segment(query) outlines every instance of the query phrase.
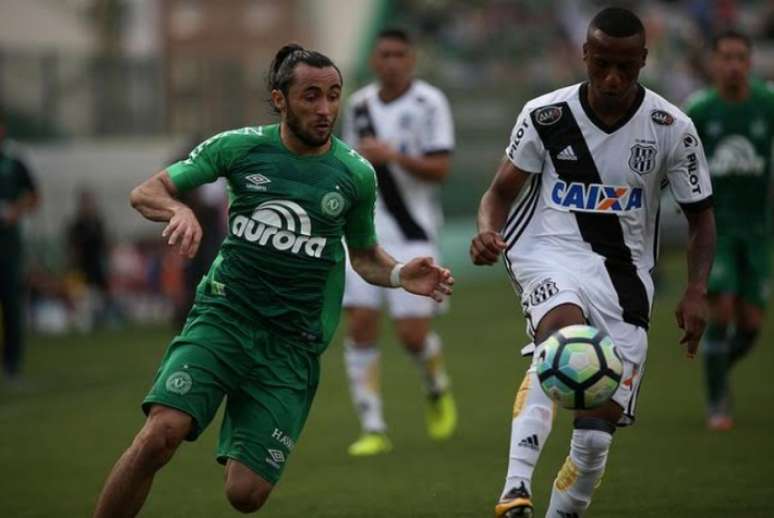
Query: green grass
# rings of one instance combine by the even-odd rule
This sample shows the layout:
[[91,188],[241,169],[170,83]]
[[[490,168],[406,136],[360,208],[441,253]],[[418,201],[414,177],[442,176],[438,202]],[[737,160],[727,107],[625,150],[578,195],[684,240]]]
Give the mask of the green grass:
[[[503,273],[491,279],[460,281],[450,314],[439,320],[438,327],[447,344],[447,358],[461,415],[459,433],[447,443],[434,444],[425,436],[418,376],[408,358],[396,346],[391,331],[383,342],[385,410],[395,448],[391,455],[372,459],[350,459],[344,451],[358,433],[343,374],[340,341],[335,342],[324,358],[323,380],[309,421],[282,479],[261,515],[268,517],[489,517],[502,485],[507,459],[512,398],[528,363],[517,354],[525,340],[519,307]],[[637,426],[617,432],[606,475],[588,516],[598,517],[774,517],[774,478],[771,474],[774,388],[770,375],[774,366],[774,324],[768,323],[758,347],[734,374],[737,428],[726,434],[711,434],[704,430],[700,362],[685,360],[672,314],[682,281],[681,260],[667,261],[655,309],[647,375],[639,405]],[[108,470],[143,422],[139,407],[172,330],[133,330],[82,336],[32,338],[28,358],[29,387],[21,393],[0,392],[0,517],[87,517]],[[160,472],[143,514],[152,518],[234,516],[222,493],[222,468],[213,461],[218,420],[196,443],[184,445],[170,465]],[[552,480],[568,449],[570,414],[562,411],[535,475],[534,486],[538,517],[544,513]]]

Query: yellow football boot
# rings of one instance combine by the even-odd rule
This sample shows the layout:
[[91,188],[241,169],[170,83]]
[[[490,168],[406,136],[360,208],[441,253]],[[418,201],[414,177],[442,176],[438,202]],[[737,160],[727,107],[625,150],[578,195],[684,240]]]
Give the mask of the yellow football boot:
[[392,445],[390,441],[384,433],[376,433],[370,432],[364,434],[357,440],[349,446],[348,451],[349,455],[357,457],[371,456],[388,453],[392,450]]
[[450,438],[453,434],[456,428],[457,422],[457,411],[454,399],[450,392],[447,391],[436,397],[429,398],[426,408],[426,422],[428,434],[433,440],[444,440]]

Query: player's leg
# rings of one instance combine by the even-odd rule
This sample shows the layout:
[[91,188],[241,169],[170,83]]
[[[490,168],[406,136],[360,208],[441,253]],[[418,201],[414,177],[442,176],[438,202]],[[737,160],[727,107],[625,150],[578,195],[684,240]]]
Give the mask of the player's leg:
[[138,514],[147,497],[155,474],[169,461],[180,444],[191,432],[193,420],[189,415],[181,411],[160,405],[153,405],[144,425],[129,447],[119,459],[110,473],[99,497],[94,515],[95,518],[112,518],[133,517]]
[[721,236],[717,242],[715,259],[709,281],[709,322],[702,341],[708,418],[707,424],[709,428],[721,430],[729,428],[728,405],[728,384],[730,340],[740,285],[739,271],[740,267],[733,239]]
[[737,307],[737,318],[734,332],[730,341],[729,364],[732,368],[736,363],[747,355],[753,347],[760,332],[765,316],[764,308],[758,303],[752,304],[741,300]]
[[227,498],[232,506],[237,510],[243,513],[252,513],[258,511],[267,500],[273,488],[273,484],[269,483],[241,462],[233,459],[228,459],[225,468],[225,490]]
[[[138,512],[146,498],[155,473],[165,465],[183,440],[195,440],[208,425],[216,413],[226,391],[238,384],[241,373],[231,367],[242,368],[244,352],[237,338],[244,335],[244,323],[226,319],[213,312],[201,312],[194,307],[184,330],[171,343],[157,373],[153,386],[143,402],[143,410],[148,416],[145,425],[111,472],[99,499],[95,513],[96,517],[114,517],[133,516]],[[217,358],[212,350],[219,352]]]
[[[419,369],[427,396],[426,417],[427,430],[431,438],[441,440],[449,438],[453,433],[456,427],[457,417],[456,405],[452,396],[449,378],[446,368],[443,353],[443,344],[440,336],[431,329],[431,316],[403,316],[395,320],[395,327],[398,338]],[[391,309],[403,308],[404,312],[411,309],[411,304],[401,304],[391,300]],[[419,302],[434,302],[428,299]],[[433,307],[428,309],[433,312]]]
[[[531,497],[531,480],[537,462],[551,432],[555,410],[555,405],[542,390],[533,364],[527,372],[517,393],[513,411],[508,468],[505,483],[500,500],[495,509],[497,517],[512,518],[533,516]],[[554,332],[566,326],[587,323],[577,295],[571,292],[561,292],[553,300],[557,305],[541,316],[540,307],[533,307],[533,317],[539,322],[534,334],[536,344],[540,344]]]
[[20,260],[14,253],[0,261],[0,308],[2,312],[2,318],[0,326],[2,330],[2,341],[0,347],[3,351],[3,370],[6,377],[12,381],[20,375],[23,351],[23,341],[24,337],[23,330],[23,284],[21,276],[21,267]]
[[392,449],[386,434],[387,427],[383,415],[380,372],[380,351],[377,344],[381,314],[382,289],[365,282],[348,264],[343,302],[346,316],[346,335],[344,343],[344,358],[351,398],[361,426],[361,436],[347,449],[350,454],[356,456],[364,456],[384,453]]
[[730,350],[729,361],[730,367],[747,355],[754,345],[763,323],[769,292],[770,247],[767,239],[751,237],[745,240],[744,249],[744,266],[740,281],[740,300],[737,309],[735,330],[730,340]]
[[547,518],[581,517],[589,506],[594,492],[601,482],[616,427],[633,424],[637,397],[644,372],[644,365],[647,352],[647,337],[645,329],[619,321],[602,323],[598,315],[592,315],[592,324],[604,330],[611,336],[623,360],[624,370],[621,384],[609,402],[596,409],[576,411],[569,453],[553,484]]
[[305,350],[302,344],[293,343],[259,328],[255,333],[254,344],[247,362],[249,373],[234,390],[229,392],[220,435],[217,460],[225,466],[225,493],[232,506],[242,513],[253,513],[262,507],[280,478],[304,426],[319,382],[319,356]]

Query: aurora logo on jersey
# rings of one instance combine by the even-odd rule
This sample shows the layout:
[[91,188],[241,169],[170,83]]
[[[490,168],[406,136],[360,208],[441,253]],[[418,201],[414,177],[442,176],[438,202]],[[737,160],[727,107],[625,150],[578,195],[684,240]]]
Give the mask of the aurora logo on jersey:
[[288,251],[294,254],[302,252],[310,257],[320,258],[326,244],[327,238],[311,236],[311,221],[306,211],[296,202],[285,200],[272,200],[260,204],[255,210],[250,218],[241,215],[234,218],[231,228],[232,235],[263,246],[270,245],[281,251]]
[[587,212],[615,213],[639,209],[642,207],[642,189],[638,187],[614,186],[593,183],[587,184],[577,182],[567,183],[559,179],[554,186],[551,195],[551,199],[557,206],[574,211]]

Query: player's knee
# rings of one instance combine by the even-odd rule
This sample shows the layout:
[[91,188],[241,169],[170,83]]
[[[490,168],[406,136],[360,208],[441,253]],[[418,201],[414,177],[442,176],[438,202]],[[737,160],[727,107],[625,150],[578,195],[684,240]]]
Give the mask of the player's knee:
[[245,514],[257,512],[264,504],[267,500],[271,492],[271,487],[268,485],[258,484],[245,480],[238,480],[229,479],[226,484],[225,492],[228,500],[232,507],[238,511]]
[[593,417],[579,417],[575,419],[571,446],[572,458],[578,469],[593,471],[604,468],[616,426],[604,419]]
[[192,420],[180,412],[174,411],[177,415],[161,411],[152,411],[146,423],[135,439],[134,446],[137,452],[137,457],[142,466],[151,469],[157,469],[166,464],[189,432]]
[[417,353],[422,351],[424,348],[427,336],[427,332],[423,329],[399,328],[397,333],[400,341],[409,351]]

